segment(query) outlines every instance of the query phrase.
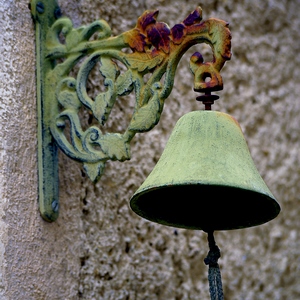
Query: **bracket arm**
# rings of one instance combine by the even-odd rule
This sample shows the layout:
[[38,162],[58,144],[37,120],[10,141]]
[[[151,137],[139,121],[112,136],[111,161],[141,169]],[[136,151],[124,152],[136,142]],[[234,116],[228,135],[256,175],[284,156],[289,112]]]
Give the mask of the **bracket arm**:
[[[138,18],[136,27],[117,36],[111,36],[111,29],[104,20],[98,20],[88,25],[74,28],[70,19],[62,16],[56,0],[31,0],[30,7],[36,30],[37,97],[38,123],[39,198],[41,215],[46,221],[53,222],[58,216],[59,204],[58,197],[58,162],[57,153],[59,148],[69,157],[82,163],[85,171],[92,181],[98,180],[104,172],[106,160],[115,160],[124,161],[130,159],[130,142],[135,134],[151,130],[159,121],[165,100],[172,91],[177,66],[184,53],[193,45],[203,43],[210,45],[213,55],[212,62],[204,62],[202,55],[198,52],[194,53],[190,60],[190,69],[194,76],[194,91],[207,93],[223,89],[223,83],[220,71],[227,60],[231,59],[231,34],[225,21],[214,19],[202,20],[202,9],[198,7],[184,20],[171,28],[165,23],[157,21],[158,11],[146,11]],[[118,98],[129,94],[135,92],[136,101],[131,119],[124,133],[102,133],[101,128],[105,125]],[[97,67],[105,90],[94,97],[89,96],[87,85],[91,71]],[[93,117],[93,124],[87,128],[83,126],[78,113],[84,109]],[[79,71],[74,75],[75,65]]]

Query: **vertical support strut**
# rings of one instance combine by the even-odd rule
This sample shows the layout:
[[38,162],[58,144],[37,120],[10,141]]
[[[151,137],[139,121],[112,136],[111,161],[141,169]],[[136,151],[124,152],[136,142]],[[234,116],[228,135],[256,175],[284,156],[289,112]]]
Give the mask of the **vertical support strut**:
[[41,215],[44,220],[51,222],[56,220],[58,216],[59,201],[58,190],[58,167],[57,146],[50,132],[50,126],[51,116],[58,108],[50,103],[52,99],[49,95],[49,89],[53,88],[47,74],[49,70],[53,69],[53,61],[47,59],[46,46],[46,40],[47,32],[56,19],[57,13],[59,9],[57,2],[54,0],[46,0],[42,1],[32,0],[30,6],[31,12],[35,22],[36,32],[36,56],[37,100],[38,122],[38,156],[39,206]]

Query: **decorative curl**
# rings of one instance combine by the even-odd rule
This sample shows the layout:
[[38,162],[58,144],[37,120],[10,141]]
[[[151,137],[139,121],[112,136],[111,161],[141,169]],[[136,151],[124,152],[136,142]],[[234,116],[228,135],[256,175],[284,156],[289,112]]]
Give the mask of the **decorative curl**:
[[[202,21],[202,8],[197,8],[179,24],[171,28],[165,23],[157,21],[158,11],[146,11],[138,18],[136,27],[115,37],[111,37],[111,30],[108,24],[102,20],[96,21],[89,25],[74,29],[70,20],[64,17],[57,20],[49,31],[47,39],[48,50],[47,59],[56,60],[56,65],[47,76],[53,86],[57,86],[53,101],[57,103],[59,110],[54,110],[52,118],[51,131],[53,136],[63,152],[75,159],[84,163],[85,168],[91,178],[95,180],[101,176],[106,160],[122,160],[130,159],[130,148],[129,143],[136,133],[151,130],[159,121],[165,100],[169,95],[173,87],[176,68],[182,56],[191,46],[201,43],[206,43],[211,46],[213,53],[213,60],[205,63],[200,53],[196,53],[191,57],[190,68],[195,77],[194,86],[195,91],[214,90],[221,90],[223,85],[220,71],[226,61],[231,58],[230,47],[231,36],[227,23],[221,20],[213,19]],[[131,93],[134,89],[136,97],[135,106],[130,123],[123,134],[117,133],[103,134],[99,127],[104,126],[109,117],[117,98]],[[103,80],[105,90],[93,98],[88,95],[87,88],[87,83],[89,75],[96,65]],[[86,108],[98,124],[83,131],[78,115],[81,109]],[[74,67],[82,60],[77,76],[71,78],[70,74]],[[70,123],[69,140],[67,136],[65,122]],[[204,80],[207,76],[211,77],[210,83]],[[96,38],[92,39],[93,34],[99,34]],[[145,79],[146,73],[151,75]],[[124,51],[127,47],[130,51]]]

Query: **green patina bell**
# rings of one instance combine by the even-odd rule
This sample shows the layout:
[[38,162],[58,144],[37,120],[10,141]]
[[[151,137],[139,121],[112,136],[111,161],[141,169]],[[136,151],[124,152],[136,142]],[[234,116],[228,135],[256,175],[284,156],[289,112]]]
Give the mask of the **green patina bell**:
[[236,120],[228,114],[215,111],[196,111],[184,115],[177,123],[163,153],[156,166],[142,185],[135,193],[131,199],[130,204],[133,211],[147,219],[162,224],[181,228],[194,229],[201,229],[205,231],[237,229],[259,225],[269,221],[277,216],[280,211],[280,207],[258,172],[251,157],[248,147],[240,127]]

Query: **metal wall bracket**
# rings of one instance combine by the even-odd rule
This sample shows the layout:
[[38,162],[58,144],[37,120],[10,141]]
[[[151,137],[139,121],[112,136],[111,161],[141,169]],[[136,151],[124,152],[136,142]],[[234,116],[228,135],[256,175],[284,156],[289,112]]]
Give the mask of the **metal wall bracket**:
[[[165,23],[157,22],[158,11],[146,11],[138,18],[136,27],[117,36],[111,36],[111,29],[104,20],[98,20],[86,26],[74,28],[70,19],[62,16],[56,0],[32,0],[30,4],[31,12],[35,23],[36,37],[37,98],[38,118],[39,203],[41,215],[47,221],[51,222],[57,219],[59,207],[58,182],[58,164],[57,151],[58,147],[69,157],[82,163],[87,174],[93,182],[98,180],[103,173],[106,161],[111,160],[124,161],[130,159],[130,142],[136,133],[149,131],[158,123],[163,109],[164,101],[169,95],[173,87],[175,72],[182,55],[193,45],[206,42],[212,49],[214,59],[210,62],[204,62],[202,56],[199,52],[194,53],[190,60],[190,68],[195,77],[193,90],[207,93],[222,89],[223,85],[220,71],[226,61],[230,59],[231,35],[226,22],[216,19],[202,20],[202,11],[199,7],[182,22],[171,28]],[[102,133],[100,126],[104,126],[117,99],[132,92],[136,93],[135,107],[128,127],[122,133]],[[103,80],[105,90],[92,99],[87,92],[87,81],[90,73],[97,64]],[[97,124],[83,129],[78,113],[81,109],[87,109]],[[74,75],[74,66],[78,66],[78,72]],[[147,81],[144,77],[148,74]],[[96,38],[90,39],[97,34]],[[205,80],[209,77],[210,81]]]

